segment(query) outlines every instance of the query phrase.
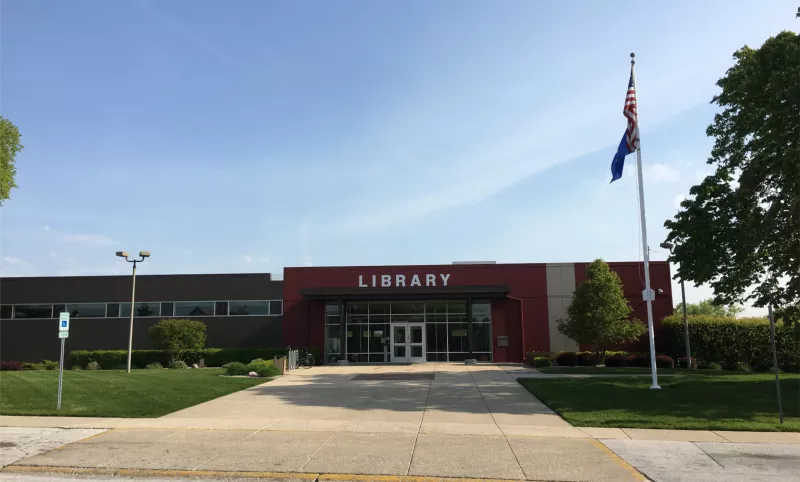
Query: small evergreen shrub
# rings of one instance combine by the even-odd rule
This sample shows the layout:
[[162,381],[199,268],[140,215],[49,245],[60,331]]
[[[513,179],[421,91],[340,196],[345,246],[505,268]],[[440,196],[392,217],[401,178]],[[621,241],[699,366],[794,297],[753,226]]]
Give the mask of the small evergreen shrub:
[[537,357],[533,359],[533,366],[536,368],[543,368],[552,366],[552,361],[550,358],[546,357]]
[[145,369],[162,369],[163,367],[162,363],[154,362],[146,365]]
[[577,366],[578,360],[578,355],[574,352],[561,352],[556,355],[554,360],[558,366]]
[[251,371],[247,369],[247,365],[243,363],[239,362],[231,362],[226,369],[226,374],[232,376],[238,376],[247,375]]
[[171,369],[186,369],[188,365],[184,362],[180,360],[176,360],[171,363],[169,367]]
[[96,361],[91,361],[93,362],[89,362],[86,367],[87,370],[101,370],[102,368],[100,364]]

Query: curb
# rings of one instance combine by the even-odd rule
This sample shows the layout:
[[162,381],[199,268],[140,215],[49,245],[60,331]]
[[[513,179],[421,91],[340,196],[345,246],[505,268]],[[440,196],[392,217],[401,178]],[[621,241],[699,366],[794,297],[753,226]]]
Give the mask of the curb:
[[222,478],[247,478],[273,480],[298,480],[321,481],[358,482],[477,482],[483,481],[500,482],[520,482],[515,479],[499,479],[447,477],[371,475],[359,474],[335,474],[301,473],[225,471],[183,470],[155,469],[110,469],[52,466],[32,466],[10,465],[0,470],[1,473],[50,474],[75,475],[97,475],[134,478],[169,477]]

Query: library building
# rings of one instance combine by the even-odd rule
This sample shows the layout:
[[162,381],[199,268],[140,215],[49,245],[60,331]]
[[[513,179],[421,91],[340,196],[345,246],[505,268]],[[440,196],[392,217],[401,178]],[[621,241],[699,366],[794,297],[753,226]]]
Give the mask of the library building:
[[[71,314],[67,351],[82,349],[127,349],[131,309],[134,316],[133,349],[153,348],[148,335],[149,327],[167,317],[199,319],[207,325],[207,346],[220,348],[305,347],[320,354],[322,363],[402,363],[457,362],[474,359],[480,362],[522,362],[527,351],[580,350],[577,344],[557,331],[557,320],[564,318],[576,286],[584,280],[586,263],[497,264],[489,261],[442,265],[285,268],[282,281],[265,274],[136,275],[136,298],[131,306],[131,276],[27,277],[0,279],[0,351],[4,360],[34,361],[59,358],[60,343],[57,337],[57,320],[62,310]],[[643,262],[613,262],[608,265],[621,277],[625,295],[637,318],[646,321],[646,307],[642,297]],[[651,286],[656,293],[653,308],[657,344],[661,318],[672,313],[671,281],[668,262],[650,262]],[[647,351],[645,339],[628,348]]]

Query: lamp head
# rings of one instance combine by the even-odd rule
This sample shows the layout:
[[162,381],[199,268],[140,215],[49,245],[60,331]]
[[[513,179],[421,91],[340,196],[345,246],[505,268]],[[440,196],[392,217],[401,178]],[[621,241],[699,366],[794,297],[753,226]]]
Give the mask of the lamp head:
[[150,256],[150,252],[148,251],[140,251],[139,256],[143,258],[151,257]]
[[671,251],[674,247],[674,244],[672,243],[666,242],[662,242],[660,245],[661,248],[667,249]]
[[128,253],[124,251],[117,251],[116,254],[117,257],[127,258],[128,257]]

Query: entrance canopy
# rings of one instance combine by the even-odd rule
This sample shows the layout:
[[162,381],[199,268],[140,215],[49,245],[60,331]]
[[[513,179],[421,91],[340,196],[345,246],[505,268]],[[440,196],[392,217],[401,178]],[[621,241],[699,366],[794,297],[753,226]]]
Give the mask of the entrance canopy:
[[322,300],[344,300],[349,299],[372,300],[434,299],[495,298],[506,298],[511,288],[507,285],[485,285],[483,286],[455,286],[419,287],[359,288],[355,287],[335,288],[321,288],[301,289],[300,293],[305,299]]

